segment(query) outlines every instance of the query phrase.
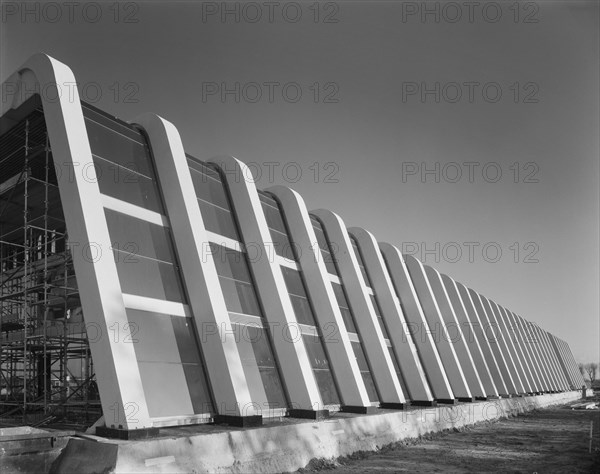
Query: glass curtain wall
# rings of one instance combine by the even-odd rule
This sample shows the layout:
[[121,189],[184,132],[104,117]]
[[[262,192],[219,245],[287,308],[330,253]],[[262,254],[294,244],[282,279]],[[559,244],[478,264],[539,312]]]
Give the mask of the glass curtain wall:
[[382,315],[378,300],[365,267],[361,251],[355,238],[351,236],[350,237],[354,254],[358,262],[362,277],[367,288],[367,291],[373,307],[387,347],[405,397],[407,397],[409,392],[408,392],[396,355],[389,338],[389,333]]
[[275,249],[275,253],[281,268],[297,321],[300,325],[301,336],[310,359],[313,372],[324,406],[330,408],[340,403],[338,392],[332,374],[330,363],[316,322],[311,304],[307,294],[302,272],[296,256],[297,251],[291,242],[287,228],[278,201],[265,192],[259,192],[261,203],[267,222]]
[[[214,412],[208,383],[194,326],[183,285],[178,262],[148,142],[141,131],[100,111],[92,106],[82,103],[84,116],[99,188],[102,195],[114,259],[123,294],[128,296],[126,302],[127,324],[123,327],[111,327],[109,336],[133,344],[150,413],[153,418],[196,415],[208,415]],[[156,302],[154,311],[141,310],[127,301],[147,301],[151,299]],[[166,305],[160,302],[175,303],[176,315],[161,311]],[[86,173],[85,169],[73,171]]]
[[355,316],[352,312],[348,303],[343,281],[338,270],[335,259],[335,255],[337,250],[334,243],[330,243],[323,226],[319,219],[311,215],[311,221],[317,238],[317,242],[330,279],[345,326],[349,336],[354,353],[356,359],[371,402],[375,403],[379,401],[379,397],[368,361],[364,353],[360,336],[355,324]]
[[196,195],[210,242],[205,250],[211,253],[216,265],[220,283],[232,324],[235,339],[240,355],[253,402],[258,404],[263,412],[263,416],[278,415],[280,410],[286,410],[288,405],[277,362],[274,356],[267,322],[264,318],[249,266],[249,256],[242,241],[224,180],[216,167],[204,163],[188,155],[188,163],[195,189]]

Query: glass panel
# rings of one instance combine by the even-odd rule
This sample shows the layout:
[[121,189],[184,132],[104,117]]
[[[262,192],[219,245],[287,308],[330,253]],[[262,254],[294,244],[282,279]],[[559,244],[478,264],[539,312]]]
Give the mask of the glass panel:
[[236,241],[240,241],[239,236],[235,222],[231,213],[228,211],[199,199],[198,201],[205,227],[208,231],[231,238]]
[[259,195],[260,199],[267,223],[268,227],[278,231],[284,234],[287,234],[287,229],[286,229],[284,221],[282,217],[280,208],[276,200],[262,192],[259,191]]
[[262,316],[254,287],[249,271],[245,254],[211,243],[210,246],[217,270],[223,294],[229,311],[258,316]]
[[361,344],[357,342],[351,342],[352,347],[364,382],[371,402],[375,402],[379,400],[373,378],[368,365],[366,357],[362,348]]
[[126,253],[115,250],[113,251],[119,279],[123,293],[177,302],[185,302],[185,300],[178,269],[172,264],[159,261],[140,256],[132,257]]
[[233,329],[237,332],[235,339],[242,359],[242,363],[253,401],[257,403],[263,408],[283,408],[287,407],[286,399],[275,361],[270,346],[267,334],[264,329],[251,326],[244,326],[237,324],[232,324]]
[[188,164],[203,218],[207,230],[240,241],[239,235],[233,214],[231,211],[232,207],[227,194],[226,188],[218,172],[188,155]]
[[300,272],[290,268],[282,266],[282,271],[288,292],[293,306],[297,321],[302,324],[316,326],[316,324],[310,303],[307,296],[301,276]]
[[193,322],[191,318],[187,317],[182,317],[172,316],[171,321],[175,338],[179,352],[181,362],[184,363],[200,364],[201,360],[197,341],[194,332]]
[[406,385],[400,368],[398,364],[397,359],[393,350],[393,348],[388,346],[388,350],[393,363],[394,368],[398,378],[404,395],[406,399],[410,399],[408,389]]
[[319,338],[311,335],[303,335],[303,338],[315,377],[324,405],[335,404],[339,404],[340,402],[336,386],[332,376],[328,360],[323,348],[323,346]]
[[194,414],[194,408],[189,390],[185,390],[187,383],[184,371],[182,364],[151,362],[138,362],[139,369],[145,396],[148,407],[149,415],[153,417],[188,415]]
[[228,311],[262,317],[260,309],[254,289],[251,283],[242,282],[224,277],[220,277],[219,280]]
[[150,155],[143,136],[138,132],[139,137],[138,140],[134,140],[114,130],[114,127],[109,128],[99,124],[92,120],[86,118],[85,122],[92,152],[95,155],[120,165],[154,180],[155,176],[150,160]]
[[262,207],[270,232],[275,248],[277,254],[291,260],[295,261],[296,259],[284,220],[279,205],[277,201],[263,192],[259,192]]
[[[195,337],[191,318],[179,317],[131,309],[126,309],[129,326],[123,327],[119,335],[124,342],[131,342],[134,346],[136,357],[140,365],[140,374],[149,405],[151,416],[162,416],[178,414],[197,414],[214,412],[212,404],[206,376],[202,366],[199,348]],[[187,386],[187,390],[181,390]]]
[[[124,342],[129,342],[133,345],[136,355],[137,361],[154,362],[182,363],[178,349],[171,319],[171,316],[157,313],[138,310],[127,308],[126,313],[129,325],[128,327],[111,328],[111,336],[117,337]],[[116,334],[117,329],[119,330],[119,334]]]
[[160,260],[171,263],[175,261],[174,251],[171,242],[172,242],[169,229],[110,209],[105,209],[105,213],[107,221],[112,247],[128,254],[130,259],[134,261],[137,256],[142,256]]
[[207,173],[208,168],[202,166],[192,167],[191,160],[187,160],[190,165],[190,170],[197,198],[220,207],[226,210],[232,210],[222,181]]
[[362,379],[365,384],[369,399],[372,402],[378,402],[379,398],[375,384],[371,373],[367,372],[361,372]]
[[193,408],[195,414],[214,413],[214,409],[211,399],[208,383],[202,366],[198,364],[192,364],[186,363],[182,365],[191,399]]
[[164,209],[160,200],[157,185],[152,179],[122,167],[107,159],[101,158],[94,155],[93,159],[99,187],[101,193],[150,210],[164,214]]
[[296,257],[294,253],[293,245],[287,236],[277,231],[270,229],[270,234],[272,239],[276,254],[290,260],[295,261]]
[[331,371],[327,370],[321,370],[313,369],[316,381],[319,389],[323,404],[326,405],[340,404],[340,400],[338,394],[333,377]]
[[231,278],[241,281],[250,283],[252,281],[248,267],[246,257],[243,253],[210,242],[210,247],[212,252],[213,258],[217,267],[217,271],[220,276]]
[[346,299],[344,291],[341,285],[332,282],[332,286],[338,303],[339,308],[341,312],[346,328],[348,332],[356,333],[357,332],[349,306]]
[[90,104],[82,101],[83,114],[85,118],[93,121],[99,124],[114,130],[119,133],[134,140],[144,143],[145,141],[140,131],[130,124],[110,115]]
[[353,250],[356,258],[358,262],[360,270],[364,280],[365,285],[369,287],[372,286],[367,273],[358,244],[355,238],[351,237],[351,241]]
[[382,316],[377,300],[373,295],[369,295],[377,317],[378,322],[382,332],[385,339],[389,339],[389,335]]
[[322,257],[328,272],[334,275],[339,276],[335,263],[334,256],[331,251],[331,249],[327,239],[322,225],[320,221],[316,217],[311,216],[311,220],[316,236],[319,247],[321,251],[321,255]]

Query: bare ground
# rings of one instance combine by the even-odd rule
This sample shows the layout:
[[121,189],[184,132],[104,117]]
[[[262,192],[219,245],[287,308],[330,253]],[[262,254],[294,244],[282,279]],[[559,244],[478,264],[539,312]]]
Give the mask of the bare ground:
[[[492,422],[481,423],[466,428],[438,433],[389,445],[376,452],[362,452],[334,460],[314,459],[302,472],[325,471],[337,473],[390,472],[429,473],[433,472],[472,473],[495,472],[530,473],[600,473],[600,410],[572,410],[566,406],[539,410],[515,417]],[[590,454],[590,427],[593,421],[592,450]]]

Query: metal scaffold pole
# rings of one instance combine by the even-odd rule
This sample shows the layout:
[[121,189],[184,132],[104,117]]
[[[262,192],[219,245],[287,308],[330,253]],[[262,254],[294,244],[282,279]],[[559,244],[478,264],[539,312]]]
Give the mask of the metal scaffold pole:
[[24,424],[38,426],[56,423],[84,426],[100,417],[101,409],[94,382],[94,374],[76,279],[67,240],[67,233],[49,139],[42,110],[37,108],[0,137],[0,427]]

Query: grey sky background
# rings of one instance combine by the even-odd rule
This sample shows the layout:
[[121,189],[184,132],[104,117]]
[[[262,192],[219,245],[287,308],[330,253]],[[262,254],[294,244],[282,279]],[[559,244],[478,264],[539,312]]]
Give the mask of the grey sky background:
[[[155,112],[174,123],[180,131],[186,151],[204,160],[227,153],[253,165],[260,189],[279,183],[300,191],[310,209],[326,207],[340,214],[347,226],[360,226],[372,231],[377,238],[416,253],[416,257],[568,341],[579,362],[599,360],[599,2],[521,2],[480,2],[470,21],[468,8],[459,1],[461,19],[453,22],[459,10],[439,4],[439,22],[432,14],[422,18],[423,2],[299,2],[302,17],[294,23],[298,8],[285,1],[274,7],[272,21],[266,6],[261,2],[261,19],[251,23],[259,10],[238,3],[239,21],[232,15],[221,18],[222,4],[201,2],[164,2],[98,3],[100,10],[81,1],[70,19],[67,7],[57,10],[38,4],[39,17],[3,2],[0,77],[3,81],[34,52],[43,51],[72,67],[84,99],[128,121],[144,112]],[[240,96],[205,95],[210,86],[234,88],[239,82]],[[433,89],[438,82],[441,96],[408,94],[411,85]],[[424,167],[431,170],[440,167],[439,183],[434,175],[406,174]],[[267,82],[275,82],[273,100],[269,100]],[[262,97],[257,100],[253,82],[261,85]],[[468,82],[475,82],[473,98],[469,98]],[[460,99],[452,82],[460,85]],[[214,6],[218,13],[205,15]]]

